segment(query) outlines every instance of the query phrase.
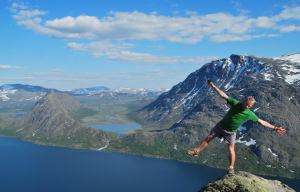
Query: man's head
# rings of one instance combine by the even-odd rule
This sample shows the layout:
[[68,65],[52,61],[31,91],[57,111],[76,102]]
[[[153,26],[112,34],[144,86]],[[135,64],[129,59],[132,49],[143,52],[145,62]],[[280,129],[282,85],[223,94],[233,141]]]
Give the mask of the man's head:
[[247,98],[243,103],[243,108],[245,109],[249,109],[250,108],[255,104],[256,100],[253,98],[255,97],[249,96]]

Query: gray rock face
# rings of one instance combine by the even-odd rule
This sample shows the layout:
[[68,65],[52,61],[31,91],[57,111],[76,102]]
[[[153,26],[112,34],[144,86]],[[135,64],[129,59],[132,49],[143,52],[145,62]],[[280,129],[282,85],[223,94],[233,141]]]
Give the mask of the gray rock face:
[[210,183],[204,187],[199,190],[202,192],[218,192],[222,191],[231,192],[294,192],[295,190],[284,184],[279,181],[273,180],[269,180],[262,178],[247,172],[238,172],[237,174],[233,176],[229,176],[227,175],[223,177],[223,178],[212,183]]
[[70,111],[71,112],[80,108],[80,103],[74,98],[63,93],[58,93],[50,92],[37,102],[34,107],[32,111],[25,115],[21,120],[16,123],[16,127],[22,127],[20,133],[24,132],[27,135],[33,135],[31,136],[40,135],[45,135],[54,136],[63,135],[67,135],[81,127],[79,123],[74,120],[70,115]]

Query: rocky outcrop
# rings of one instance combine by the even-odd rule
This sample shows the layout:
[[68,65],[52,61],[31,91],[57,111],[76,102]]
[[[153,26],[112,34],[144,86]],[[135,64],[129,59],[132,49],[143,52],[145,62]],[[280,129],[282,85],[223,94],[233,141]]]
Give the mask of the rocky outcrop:
[[204,192],[218,192],[222,191],[231,192],[294,192],[295,190],[284,184],[279,181],[275,180],[268,180],[250,173],[240,171],[235,175],[231,176],[227,175],[220,179],[212,183],[210,183],[199,190],[199,191]]

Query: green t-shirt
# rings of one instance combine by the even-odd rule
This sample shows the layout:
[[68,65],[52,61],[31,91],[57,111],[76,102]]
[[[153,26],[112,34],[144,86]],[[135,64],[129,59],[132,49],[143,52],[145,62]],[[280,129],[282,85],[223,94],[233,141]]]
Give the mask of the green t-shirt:
[[241,125],[249,120],[251,120],[255,122],[257,122],[259,118],[258,118],[254,112],[249,109],[244,109],[242,108],[243,104],[239,101],[232,97],[230,97],[227,99],[227,103],[232,107],[230,109],[225,116],[219,123],[229,131],[233,132],[237,132],[237,131]]

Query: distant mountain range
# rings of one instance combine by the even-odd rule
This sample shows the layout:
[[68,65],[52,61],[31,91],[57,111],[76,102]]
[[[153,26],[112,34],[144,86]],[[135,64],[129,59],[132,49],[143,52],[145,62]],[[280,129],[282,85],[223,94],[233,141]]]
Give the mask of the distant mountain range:
[[1,86],[0,85],[0,90],[4,91],[5,90],[9,91],[10,90],[21,90],[31,92],[44,92],[55,91],[59,92],[58,90],[54,89],[45,88],[40,86],[29,85],[23,84],[5,84]]
[[152,97],[156,97],[165,91],[167,89],[152,90],[141,88],[142,89],[126,88],[111,89],[104,86],[97,86],[93,87],[76,89],[69,91],[63,91],[55,89],[47,88],[39,86],[30,85],[22,84],[5,84],[0,86],[0,101],[8,101],[12,99],[19,100],[35,100],[35,101],[39,100],[42,96],[51,91],[61,93],[66,93],[70,95],[77,96],[89,96],[103,94],[109,95],[127,94],[145,96]]
[[103,86],[94,86],[96,87],[85,88],[75,89],[71,91],[69,91],[70,94],[75,95],[92,95],[110,91],[110,88]]

